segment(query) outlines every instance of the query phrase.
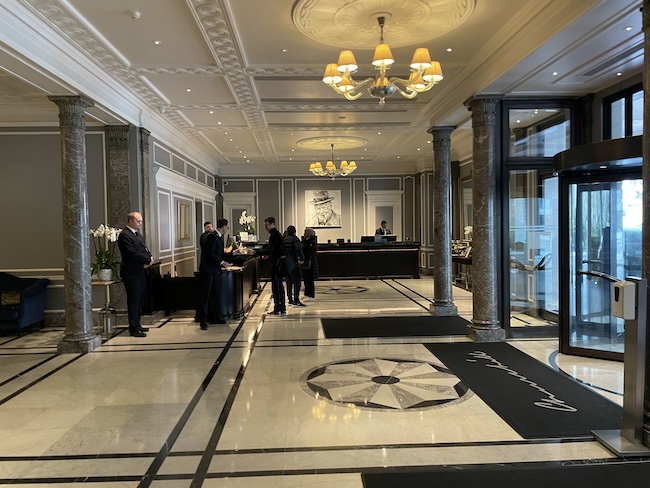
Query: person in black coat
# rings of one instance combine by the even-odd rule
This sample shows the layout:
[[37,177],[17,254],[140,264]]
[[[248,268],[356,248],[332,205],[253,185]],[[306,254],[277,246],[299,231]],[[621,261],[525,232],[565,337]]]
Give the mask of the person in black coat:
[[304,231],[302,246],[303,246],[304,260],[302,267],[302,274],[304,285],[305,301],[310,302],[315,301],[315,286],[314,281],[318,279],[317,242],[317,238],[313,228],[307,227]]
[[[199,269],[200,273],[199,275],[201,295],[201,300],[197,315],[202,330],[208,330],[208,320],[211,310],[213,315],[217,315],[218,311],[218,303],[221,269],[231,265],[223,260],[224,248],[224,244],[223,237],[228,227],[228,221],[225,219],[218,219],[216,232],[209,233],[203,242],[202,247],[201,259]],[[226,321],[221,317],[216,317],[216,323],[225,325]]]
[[305,306],[300,301],[301,273],[300,265],[304,263],[304,256],[301,241],[296,235],[296,227],[290,224],[287,228],[286,234],[283,238],[283,245],[285,256],[287,261],[291,261],[290,269],[286,276],[287,294],[289,304],[296,306]]
[[268,248],[262,258],[270,260],[270,279],[272,287],[272,293],[274,301],[274,314],[279,315],[287,314],[286,310],[285,295],[283,283],[283,277],[279,275],[277,265],[281,256],[284,256],[283,243],[283,235],[276,229],[274,217],[267,217],[264,221],[265,228],[269,233]]
[[127,297],[128,318],[130,335],[136,337],[146,337],[146,333],[149,329],[141,326],[140,319],[144,302],[149,268],[153,264],[154,260],[145,243],[140,231],[144,220],[139,212],[132,212],[127,215],[127,228],[122,231],[118,238],[118,245],[121,256],[121,278],[124,284]]

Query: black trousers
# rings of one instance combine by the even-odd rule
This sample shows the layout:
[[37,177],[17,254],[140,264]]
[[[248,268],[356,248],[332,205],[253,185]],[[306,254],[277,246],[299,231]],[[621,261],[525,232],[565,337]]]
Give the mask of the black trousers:
[[122,279],[124,284],[127,297],[128,319],[130,332],[136,332],[141,328],[140,319],[145,297],[147,282],[147,275],[144,273],[133,276],[123,276]]
[[215,321],[219,319],[218,312],[218,302],[220,282],[220,271],[210,272],[201,271],[199,275],[200,285],[200,305],[198,309],[197,318],[200,322]]
[[286,289],[288,300],[291,302],[299,302],[301,283],[301,270],[299,265],[296,260],[295,265],[293,270],[287,274],[286,279],[287,291]]

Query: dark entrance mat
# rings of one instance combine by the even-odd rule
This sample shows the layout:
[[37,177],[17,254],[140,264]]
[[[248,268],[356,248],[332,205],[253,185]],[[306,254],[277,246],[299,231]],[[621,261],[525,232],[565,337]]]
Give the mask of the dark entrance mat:
[[573,437],[591,436],[591,430],[616,429],[621,427],[622,411],[621,407],[506,343],[477,344],[473,343],[424,344],[425,346],[514,429],[524,438]]
[[427,336],[465,335],[470,322],[458,316],[446,317],[424,316],[396,316],[392,317],[328,318],[321,319],[326,338],[391,337]]
[[650,462],[620,462],[616,461],[593,464],[570,464],[555,462],[468,466],[459,465],[443,467],[439,469],[426,468],[426,470],[411,468],[407,471],[393,471],[362,474],[363,486],[367,488],[393,488],[397,487],[420,488],[453,488],[474,486],[484,488],[541,488],[558,487],[585,488],[604,487],[629,488],[646,486],[650,477]]

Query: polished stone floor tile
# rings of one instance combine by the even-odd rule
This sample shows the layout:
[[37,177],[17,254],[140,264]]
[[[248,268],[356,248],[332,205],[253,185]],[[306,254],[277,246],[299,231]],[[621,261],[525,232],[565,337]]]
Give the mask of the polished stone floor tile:
[[[205,478],[202,487],[313,487],[362,488],[359,471],[363,468],[612,458],[612,454],[595,441],[524,440],[471,390],[449,390],[455,381],[423,344],[429,342],[468,342],[466,336],[326,339],[320,319],[330,317],[429,315],[434,285],[431,276],[419,279],[318,281],[315,301],[304,307],[289,307],[287,316],[272,316],[273,304],[268,284],[255,298],[245,317],[201,331],[190,312],[177,314],[153,324],[146,338],[132,338],[122,329],[98,349],[87,355],[55,355],[63,329],[35,331],[19,339],[3,337],[0,346],[0,486],[136,488],[142,475],[153,468],[152,488],[191,487],[192,477]],[[623,363],[558,354],[558,340],[518,339],[509,343],[538,360],[573,377],[613,401],[622,403]],[[453,286],[453,298],[461,316],[472,319],[472,293]],[[379,377],[391,371],[416,378],[396,387],[372,381],[375,369]],[[56,476],[66,478],[90,476],[93,482],[73,483],[46,481]]]

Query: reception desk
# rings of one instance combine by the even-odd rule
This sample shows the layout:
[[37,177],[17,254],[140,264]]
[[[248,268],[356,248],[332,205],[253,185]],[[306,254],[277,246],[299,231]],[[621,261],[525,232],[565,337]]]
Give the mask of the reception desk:
[[[372,279],[385,278],[419,278],[419,243],[410,242],[406,243],[357,243],[319,244],[317,258],[320,279],[351,279],[368,278]],[[268,279],[270,274],[270,266],[267,259],[261,262],[261,275],[262,279]]]
[[[226,270],[220,274],[220,286],[218,318],[229,319],[235,319],[241,317],[247,310],[249,306],[249,297],[259,291],[259,258],[255,257],[238,259],[231,259],[240,269]],[[150,279],[151,297],[151,305],[152,311],[162,310],[167,315],[179,310],[197,310],[201,294],[198,277],[198,272],[192,277],[164,277],[152,275]]]

